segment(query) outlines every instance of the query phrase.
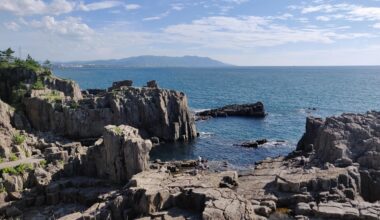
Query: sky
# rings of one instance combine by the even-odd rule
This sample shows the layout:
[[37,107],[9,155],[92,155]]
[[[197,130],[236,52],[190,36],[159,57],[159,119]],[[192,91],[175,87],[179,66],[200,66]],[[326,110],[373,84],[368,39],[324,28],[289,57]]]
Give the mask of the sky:
[[17,56],[25,57],[28,53],[38,60],[67,61],[82,60],[115,59],[143,55],[182,56],[186,55],[207,56],[231,64],[248,66],[339,65],[380,65],[380,0],[311,0],[307,1],[285,0],[129,0],[122,1],[85,0],[0,0],[0,49],[15,48]]

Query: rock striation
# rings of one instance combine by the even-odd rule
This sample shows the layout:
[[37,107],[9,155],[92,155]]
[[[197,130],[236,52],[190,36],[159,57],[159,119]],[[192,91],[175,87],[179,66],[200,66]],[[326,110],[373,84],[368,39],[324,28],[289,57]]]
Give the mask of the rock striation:
[[[104,128],[103,139],[98,140],[96,144],[88,149],[85,161],[82,169],[86,170],[86,168],[91,167],[91,171],[95,171],[95,175],[101,178],[107,179],[120,184],[126,184],[133,175],[148,169],[149,153],[152,147],[151,141],[142,139],[138,130],[132,127],[123,125],[117,126],[109,125]],[[87,174],[91,176],[91,173]]]
[[42,131],[52,131],[60,135],[81,139],[84,138],[96,138],[101,136],[103,131],[103,127],[110,124],[118,125],[125,124],[138,128],[144,137],[157,137],[165,141],[190,140],[196,137],[196,130],[194,120],[189,110],[186,97],[183,93],[171,90],[144,87],[142,88],[126,87],[121,90],[113,90],[101,96],[95,96],[91,95],[75,102],[58,97],[48,90],[43,94],[24,99],[26,114],[30,120],[32,126],[36,129]]
[[196,113],[197,119],[199,120],[203,120],[214,117],[219,117],[238,116],[251,117],[262,118],[266,116],[264,106],[262,102],[259,102],[251,104],[236,105],[238,104],[233,105],[229,105],[219,108],[204,111]]

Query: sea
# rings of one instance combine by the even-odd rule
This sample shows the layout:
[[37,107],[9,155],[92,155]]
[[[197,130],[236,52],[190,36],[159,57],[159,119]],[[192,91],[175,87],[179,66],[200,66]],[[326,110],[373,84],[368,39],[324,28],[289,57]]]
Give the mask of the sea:
[[[129,79],[134,81],[134,86],[144,86],[148,80],[156,80],[161,88],[178,90],[183,92],[187,95],[190,108],[194,112],[223,106],[229,104],[236,104],[253,103],[259,101],[264,103],[265,109],[268,114],[266,118],[260,119],[238,117],[216,118],[205,121],[198,121],[196,124],[200,137],[189,143],[164,144],[153,149],[150,155],[152,159],[171,160],[194,159],[201,157],[211,161],[223,162],[236,169],[246,169],[254,166],[255,162],[266,158],[286,155],[293,150],[304,132],[306,116],[323,117],[338,115],[346,112],[361,113],[371,110],[380,110],[380,66],[345,66],[343,67],[239,67],[217,68],[115,68],[111,67],[103,68],[66,68],[54,69],[55,74],[61,77],[74,80],[84,89],[93,88],[107,88],[111,86],[112,82]],[[239,147],[235,145],[243,142],[258,139],[267,139],[268,143],[256,149]]]

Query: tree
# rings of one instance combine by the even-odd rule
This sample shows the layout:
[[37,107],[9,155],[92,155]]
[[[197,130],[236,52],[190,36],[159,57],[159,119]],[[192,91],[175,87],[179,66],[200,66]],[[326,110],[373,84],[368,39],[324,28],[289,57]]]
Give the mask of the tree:
[[8,50],[3,51],[4,57],[5,55],[5,60],[9,62],[13,61],[14,59],[13,55],[15,51],[14,51],[10,48],[6,49]]
[[45,62],[44,60],[43,67],[47,69],[51,69],[52,65],[50,61],[48,60],[46,60]]

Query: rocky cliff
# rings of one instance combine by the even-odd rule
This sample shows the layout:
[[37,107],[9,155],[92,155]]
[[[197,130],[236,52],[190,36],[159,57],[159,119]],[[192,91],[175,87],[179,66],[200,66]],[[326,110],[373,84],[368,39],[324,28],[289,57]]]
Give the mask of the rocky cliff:
[[171,90],[144,87],[140,88],[127,87],[121,90],[113,90],[100,96],[89,95],[77,101],[66,101],[50,91],[36,96],[24,99],[26,113],[33,127],[38,130],[45,131],[52,131],[58,134],[75,138],[96,138],[102,135],[103,127],[110,124],[118,125],[125,124],[132,126],[139,129],[144,137],[157,137],[164,141],[190,140],[196,137],[196,132],[194,120],[189,110],[186,97],[183,93]]

